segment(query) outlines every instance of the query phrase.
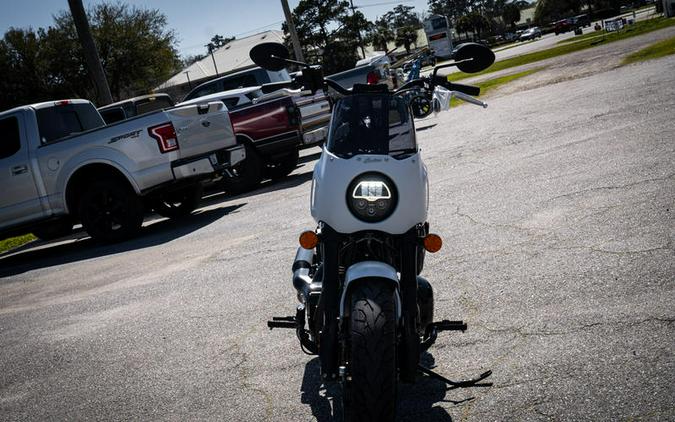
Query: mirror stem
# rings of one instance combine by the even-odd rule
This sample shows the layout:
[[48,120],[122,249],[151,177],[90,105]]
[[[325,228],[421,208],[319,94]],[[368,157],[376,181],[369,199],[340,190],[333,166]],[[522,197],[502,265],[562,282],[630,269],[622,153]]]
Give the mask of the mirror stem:
[[286,58],[279,57],[275,55],[271,55],[272,58],[282,60],[287,63],[299,65],[305,67],[310,67],[310,65],[306,63],[299,61],[294,60]]
[[459,60],[452,63],[440,65],[435,67],[433,73],[433,78],[435,78],[437,74],[438,70],[449,67],[456,66],[461,63],[468,62],[473,60],[472,58],[468,58],[468,59]]

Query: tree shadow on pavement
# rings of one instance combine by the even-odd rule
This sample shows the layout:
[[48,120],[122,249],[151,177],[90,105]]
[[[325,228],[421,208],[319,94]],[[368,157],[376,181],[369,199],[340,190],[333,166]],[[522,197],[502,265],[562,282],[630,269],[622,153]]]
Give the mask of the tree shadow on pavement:
[[137,237],[123,242],[112,244],[102,244],[93,240],[82,233],[74,240],[39,243],[32,247],[8,254],[4,257],[0,257],[0,278],[21,274],[36,269],[45,268],[128,251],[146,248],[162,244],[180,238],[210,224],[224,216],[234,212],[246,203],[230,206],[198,211],[191,215],[179,220],[162,219],[144,226]]
[[[437,406],[438,402],[449,402],[457,406],[470,400],[453,401],[445,399],[447,388],[446,383],[427,377],[420,376],[414,385],[399,383],[398,392],[397,421],[425,421],[452,422],[452,418],[443,407]],[[320,378],[320,362],[318,357],[313,359],[306,364],[301,389],[301,402],[310,406],[313,415],[317,421],[337,421],[342,420],[342,411],[341,407],[342,395],[341,389],[338,383],[323,384]],[[433,367],[434,358],[428,353],[423,353],[421,363],[427,367]]]

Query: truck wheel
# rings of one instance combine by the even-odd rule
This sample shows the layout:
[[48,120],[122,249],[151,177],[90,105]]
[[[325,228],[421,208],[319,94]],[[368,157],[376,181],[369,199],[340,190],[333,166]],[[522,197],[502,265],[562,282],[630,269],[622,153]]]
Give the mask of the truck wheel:
[[189,215],[193,210],[197,208],[202,198],[203,188],[201,184],[197,184],[180,190],[163,194],[153,200],[151,204],[154,211],[161,216],[169,218],[180,218]]
[[114,180],[102,180],[89,184],[84,191],[79,203],[79,215],[83,226],[90,236],[94,239],[106,242],[115,242],[129,238],[138,232],[142,224],[144,215],[142,201],[129,186]]
[[286,156],[279,161],[273,164],[267,166],[266,172],[266,176],[273,180],[277,180],[282,178],[288,175],[297,167],[299,160],[299,151],[294,151],[294,152]]
[[351,312],[349,321],[350,345],[350,369],[351,381],[347,382],[343,403],[346,419],[352,421],[393,421],[396,407],[396,320],[394,294],[392,289],[381,280],[373,279],[364,281],[356,286],[351,296]]
[[263,162],[253,147],[245,143],[245,148],[246,158],[231,169],[234,176],[224,176],[222,183],[225,191],[235,194],[246,192],[251,190],[258,186],[262,180],[263,168]]
[[49,222],[33,230],[33,235],[42,240],[52,240],[60,238],[66,236],[72,232],[73,223],[70,219],[66,218]]

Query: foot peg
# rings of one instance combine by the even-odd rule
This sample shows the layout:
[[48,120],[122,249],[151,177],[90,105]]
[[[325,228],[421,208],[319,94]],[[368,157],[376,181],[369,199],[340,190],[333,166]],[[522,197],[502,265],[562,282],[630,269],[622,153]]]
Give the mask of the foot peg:
[[294,329],[298,328],[298,323],[295,316],[289,316],[287,317],[275,317],[270,321],[267,322],[267,326],[268,326],[270,330],[274,328],[289,328]]
[[462,321],[454,321],[445,320],[433,323],[434,328],[438,331],[461,331],[463,332],[467,330],[467,324]]

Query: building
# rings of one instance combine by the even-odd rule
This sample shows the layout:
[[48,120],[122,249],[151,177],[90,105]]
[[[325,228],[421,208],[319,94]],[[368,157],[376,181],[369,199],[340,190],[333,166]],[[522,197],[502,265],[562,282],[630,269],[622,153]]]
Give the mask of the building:
[[168,93],[176,100],[180,100],[193,88],[202,83],[217,77],[254,67],[255,65],[249,57],[249,51],[256,45],[267,42],[278,42],[283,43],[284,35],[282,31],[276,30],[270,30],[247,37],[233,40],[224,46],[215,50],[204,58],[194,63],[157,87],[155,91]]

